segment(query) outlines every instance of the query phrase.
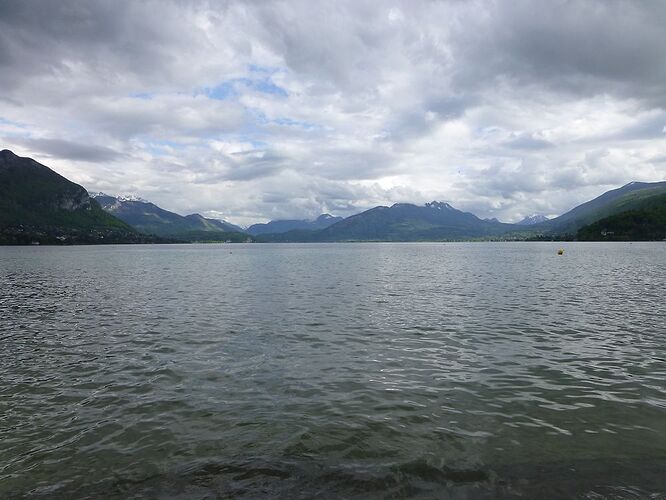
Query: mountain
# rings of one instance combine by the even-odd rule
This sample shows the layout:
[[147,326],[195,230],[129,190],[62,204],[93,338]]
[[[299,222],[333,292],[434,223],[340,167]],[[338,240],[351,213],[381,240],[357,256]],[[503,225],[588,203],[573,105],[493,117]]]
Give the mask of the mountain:
[[142,233],[166,237],[172,237],[189,241],[208,241],[243,240],[247,238],[239,238],[237,234],[244,231],[239,227],[222,220],[205,218],[199,214],[193,214],[184,216],[165,210],[150,202],[136,197],[115,197],[97,192],[94,196],[104,210],[125,222]]
[[40,243],[53,244],[76,243],[136,243],[156,240],[141,235],[124,222],[105,212],[83,187],[70,181],[47,167],[30,158],[20,157],[8,150],[2,150],[0,154],[0,244],[21,244]]
[[329,214],[323,214],[313,220],[275,220],[265,223],[254,224],[247,229],[247,232],[252,235],[278,234],[296,230],[316,230],[323,229],[343,220],[343,217],[336,217]]
[[577,239],[587,241],[656,241],[666,240],[666,193],[643,198],[635,208],[601,219],[578,230]]
[[213,231],[236,232],[244,232],[244,229],[239,226],[235,225],[223,220],[217,219],[206,218],[199,214],[191,214],[184,217],[204,231]]
[[568,234],[573,235],[582,227],[595,222],[603,218],[640,207],[644,200],[653,196],[666,193],[666,181],[652,183],[632,182],[621,187],[607,192],[592,200],[580,205],[560,216],[542,223],[533,225],[529,228],[547,233],[563,235]]
[[538,214],[533,214],[535,215],[527,216],[520,221],[515,224],[519,225],[528,226],[545,222],[549,220],[546,216]]
[[395,204],[390,207],[380,206],[347,218],[319,231],[293,231],[269,237],[269,241],[420,241],[455,240],[494,237],[516,229],[515,225],[483,220],[470,213],[457,210],[447,203],[433,202],[420,206],[404,203]]

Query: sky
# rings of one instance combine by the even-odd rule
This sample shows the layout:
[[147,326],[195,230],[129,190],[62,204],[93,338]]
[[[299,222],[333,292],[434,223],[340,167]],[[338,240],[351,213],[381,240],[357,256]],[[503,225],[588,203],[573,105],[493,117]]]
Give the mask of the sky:
[[181,214],[196,212],[242,224],[281,218],[308,218],[323,213],[346,216],[377,205],[440,200],[480,216],[514,222],[533,213],[555,216],[606,191],[633,181],[666,180],[666,2],[633,0],[380,1],[252,0],[245,1],[1,0],[0,5],[0,148],[34,158],[91,191],[136,195]]

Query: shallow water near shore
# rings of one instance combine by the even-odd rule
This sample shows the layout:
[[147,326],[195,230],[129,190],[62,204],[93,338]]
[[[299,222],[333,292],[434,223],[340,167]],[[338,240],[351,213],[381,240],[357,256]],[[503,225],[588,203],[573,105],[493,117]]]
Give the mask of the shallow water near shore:
[[0,497],[65,498],[314,498],[666,498],[666,243],[370,243],[366,244],[295,244],[45,247],[0,247]]

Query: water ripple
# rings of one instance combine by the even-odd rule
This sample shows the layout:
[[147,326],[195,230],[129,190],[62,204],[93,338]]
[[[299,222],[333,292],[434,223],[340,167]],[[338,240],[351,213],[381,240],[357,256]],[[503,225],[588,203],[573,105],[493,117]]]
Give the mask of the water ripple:
[[232,254],[217,245],[45,248],[0,248],[0,497],[211,498],[311,498],[315,496],[355,498],[666,498],[666,307],[662,298],[666,274],[666,247],[662,244],[568,244],[565,257],[557,257],[555,245],[536,244],[386,244],[238,246]]

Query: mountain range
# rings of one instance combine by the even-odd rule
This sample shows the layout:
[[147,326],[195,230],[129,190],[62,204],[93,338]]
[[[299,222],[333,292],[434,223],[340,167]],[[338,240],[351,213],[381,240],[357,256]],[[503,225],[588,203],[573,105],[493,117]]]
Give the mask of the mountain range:
[[329,214],[323,214],[313,220],[274,220],[267,223],[260,223],[249,226],[246,231],[251,235],[256,236],[266,234],[274,234],[283,233],[296,230],[315,230],[324,229],[344,219],[341,217],[336,217]]
[[483,220],[472,214],[458,210],[447,203],[433,201],[422,206],[404,203],[395,204],[390,207],[380,206],[349,217],[319,231],[291,231],[276,235],[268,235],[264,239],[270,241],[419,241],[481,238],[501,235],[513,229],[514,225],[488,220]]
[[[285,233],[260,236],[261,241],[291,242],[364,241],[430,241],[484,239],[506,239],[513,240],[536,239],[574,239],[582,228],[603,218],[631,210],[641,209],[646,204],[659,203],[659,196],[666,193],[666,182],[648,183],[632,182],[620,188],[609,191],[594,199],[578,206],[558,217],[551,219],[540,216],[529,217],[516,224],[501,223],[495,219],[481,219],[470,213],[457,210],[447,203],[433,202],[420,206],[409,204],[395,204],[390,207],[377,207],[352,216],[319,231],[289,231]],[[596,239],[590,231],[584,233],[587,239]],[[599,233],[597,239],[607,239]]]
[[92,195],[105,211],[126,223],[142,233],[174,238],[186,241],[245,241],[247,237],[242,228],[225,221],[203,217],[199,214],[193,214],[184,216],[165,210],[150,202],[136,197],[116,197],[100,193],[93,193]]
[[[481,219],[472,213],[460,211],[447,203],[435,201],[421,206],[405,203],[375,207],[346,218],[324,214],[313,220],[279,220],[253,225],[245,229],[223,220],[207,218],[199,214],[180,215],[136,197],[111,196],[101,193],[89,194],[83,187],[70,181],[32,159],[19,157],[6,149],[0,152],[0,244],[43,243],[80,243],[194,241],[332,242],[343,241],[439,241],[496,239],[509,240],[573,238],[590,239],[606,239],[617,232],[606,227],[617,227],[622,239],[661,239],[663,218],[662,210],[666,204],[666,182],[647,183],[633,182],[580,205],[560,216],[549,220],[541,215],[528,216],[517,224],[506,224],[494,219]],[[612,218],[631,211],[632,217]]]

